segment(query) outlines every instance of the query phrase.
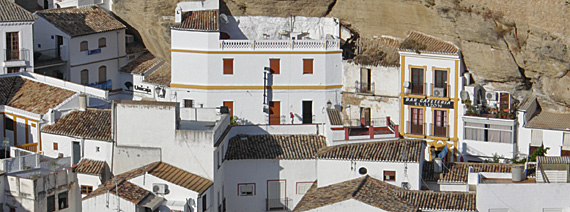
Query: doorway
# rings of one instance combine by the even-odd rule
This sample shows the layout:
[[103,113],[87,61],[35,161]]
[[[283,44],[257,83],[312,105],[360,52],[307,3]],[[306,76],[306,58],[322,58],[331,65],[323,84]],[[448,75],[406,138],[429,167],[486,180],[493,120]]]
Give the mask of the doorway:
[[302,103],[303,105],[302,104],[303,113],[302,111],[303,117],[303,124],[311,124],[312,122],[312,115],[313,117],[312,108],[312,101],[303,101]]

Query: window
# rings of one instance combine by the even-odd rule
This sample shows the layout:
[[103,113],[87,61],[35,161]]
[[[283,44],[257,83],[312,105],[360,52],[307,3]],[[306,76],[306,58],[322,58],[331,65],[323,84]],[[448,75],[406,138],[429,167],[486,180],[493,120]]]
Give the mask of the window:
[[228,75],[232,75],[233,73],[233,59],[223,59],[223,74]]
[[98,41],[98,47],[101,48],[106,47],[106,38],[100,38]]
[[309,189],[310,189],[313,184],[313,182],[297,182],[297,195],[302,195],[306,194]]
[[85,194],[86,195],[92,192],[93,191],[93,187],[91,186],[82,185],[81,188],[81,194]]
[[194,103],[193,100],[189,99],[184,99],[184,107],[186,108],[190,108],[194,107]]
[[67,208],[69,206],[68,203],[68,193],[66,190],[65,192],[59,193],[58,196],[58,202],[59,210]]
[[363,93],[367,93],[371,92],[371,69],[367,68],[361,68],[360,79],[359,92]]
[[100,152],[100,147],[97,146],[96,148],[96,152]]
[[280,74],[280,59],[269,59],[270,61],[270,68],[272,72],[272,74]]
[[395,177],[396,173],[395,171],[384,171],[384,181],[395,181],[396,179],[395,180],[396,176]]
[[360,110],[360,125],[365,126],[370,126],[371,116],[371,112],[370,108],[361,107]]
[[420,135],[424,135],[424,110],[421,108],[411,108],[411,111],[410,122],[408,122],[409,126],[409,131],[411,134]]
[[241,196],[251,196],[255,195],[255,184],[253,183],[247,183],[243,184],[238,184],[238,195]]
[[58,143],[54,142],[53,145],[53,150],[58,150]]
[[468,140],[481,141],[487,142],[508,143],[513,143],[512,138],[513,126],[500,125],[494,124],[489,124],[470,122],[466,121],[464,125],[465,131],[464,138]]
[[447,70],[435,70],[435,75],[434,86],[432,92],[432,96],[439,97],[449,97],[447,93],[448,93],[447,80]]
[[[541,130],[534,130],[534,128],[531,132],[531,146],[536,147],[540,147],[543,143],[543,131]],[[532,154],[532,152],[529,153]]]
[[15,73],[20,72],[20,67],[7,67],[7,73]]
[[313,59],[303,59],[303,74],[313,74]]
[[367,169],[365,167],[361,167],[361,169],[360,167],[358,171],[359,173],[359,174],[363,175],[367,174]]
[[432,128],[432,134],[433,136],[442,137],[448,137],[448,126],[447,128],[448,122],[448,118],[447,111],[445,110],[434,110],[434,120]]
[[18,32],[10,32],[6,33],[6,59],[7,61],[14,60],[19,60],[20,58],[19,51],[19,37]]
[[100,67],[99,68],[99,82],[103,82],[107,81],[106,70],[106,66],[102,66]]
[[204,212],[206,211],[208,207],[207,206],[207,196],[205,193],[202,197],[202,211]]
[[11,119],[5,116],[4,121],[4,125],[6,130],[14,131],[14,121]]
[[80,52],[87,51],[88,51],[88,41],[82,41],[80,44]]
[[52,195],[47,197],[47,212],[52,212],[56,210],[55,203],[55,195]]
[[411,94],[422,95],[424,95],[424,69],[422,68],[411,68],[412,75],[411,78]]
[[81,84],[86,85],[89,83],[89,74],[87,69],[85,69],[80,72],[81,78]]

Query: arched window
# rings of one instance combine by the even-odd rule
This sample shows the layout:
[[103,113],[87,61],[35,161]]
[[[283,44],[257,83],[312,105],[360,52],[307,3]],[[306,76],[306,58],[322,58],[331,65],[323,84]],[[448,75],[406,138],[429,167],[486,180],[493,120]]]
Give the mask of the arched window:
[[105,82],[107,80],[106,73],[106,66],[100,66],[99,69],[99,82]]
[[82,41],[80,44],[80,52],[87,51],[88,51],[88,41]]
[[85,85],[89,83],[89,74],[87,69],[85,69],[81,71],[81,84]]
[[101,48],[106,47],[106,38],[100,38],[98,41],[98,47]]

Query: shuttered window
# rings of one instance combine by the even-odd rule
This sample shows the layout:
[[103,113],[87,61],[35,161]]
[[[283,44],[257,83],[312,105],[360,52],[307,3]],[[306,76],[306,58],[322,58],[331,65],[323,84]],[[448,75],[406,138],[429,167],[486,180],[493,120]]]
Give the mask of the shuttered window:
[[280,74],[280,59],[270,59],[270,68],[273,74]]
[[313,59],[303,59],[303,74],[313,74]]
[[531,146],[538,147],[540,147],[543,143],[543,131],[541,130],[532,130],[531,133]]
[[233,59],[223,59],[223,74],[227,74],[229,75],[233,74]]
[[81,53],[83,51],[88,51],[88,41],[82,41],[80,44],[80,49]]

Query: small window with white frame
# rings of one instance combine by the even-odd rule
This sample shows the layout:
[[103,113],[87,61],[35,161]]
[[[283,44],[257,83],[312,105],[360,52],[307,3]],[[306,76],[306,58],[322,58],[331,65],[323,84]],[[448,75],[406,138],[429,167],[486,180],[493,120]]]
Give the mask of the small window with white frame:
[[244,183],[242,184],[238,184],[238,195],[241,196],[251,196],[255,195],[255,183]]
[[313,184],[313,182],[297,182],[297,186],[296,191],[297,195],[302,195],[306,194],[309,189],[310,189]]

